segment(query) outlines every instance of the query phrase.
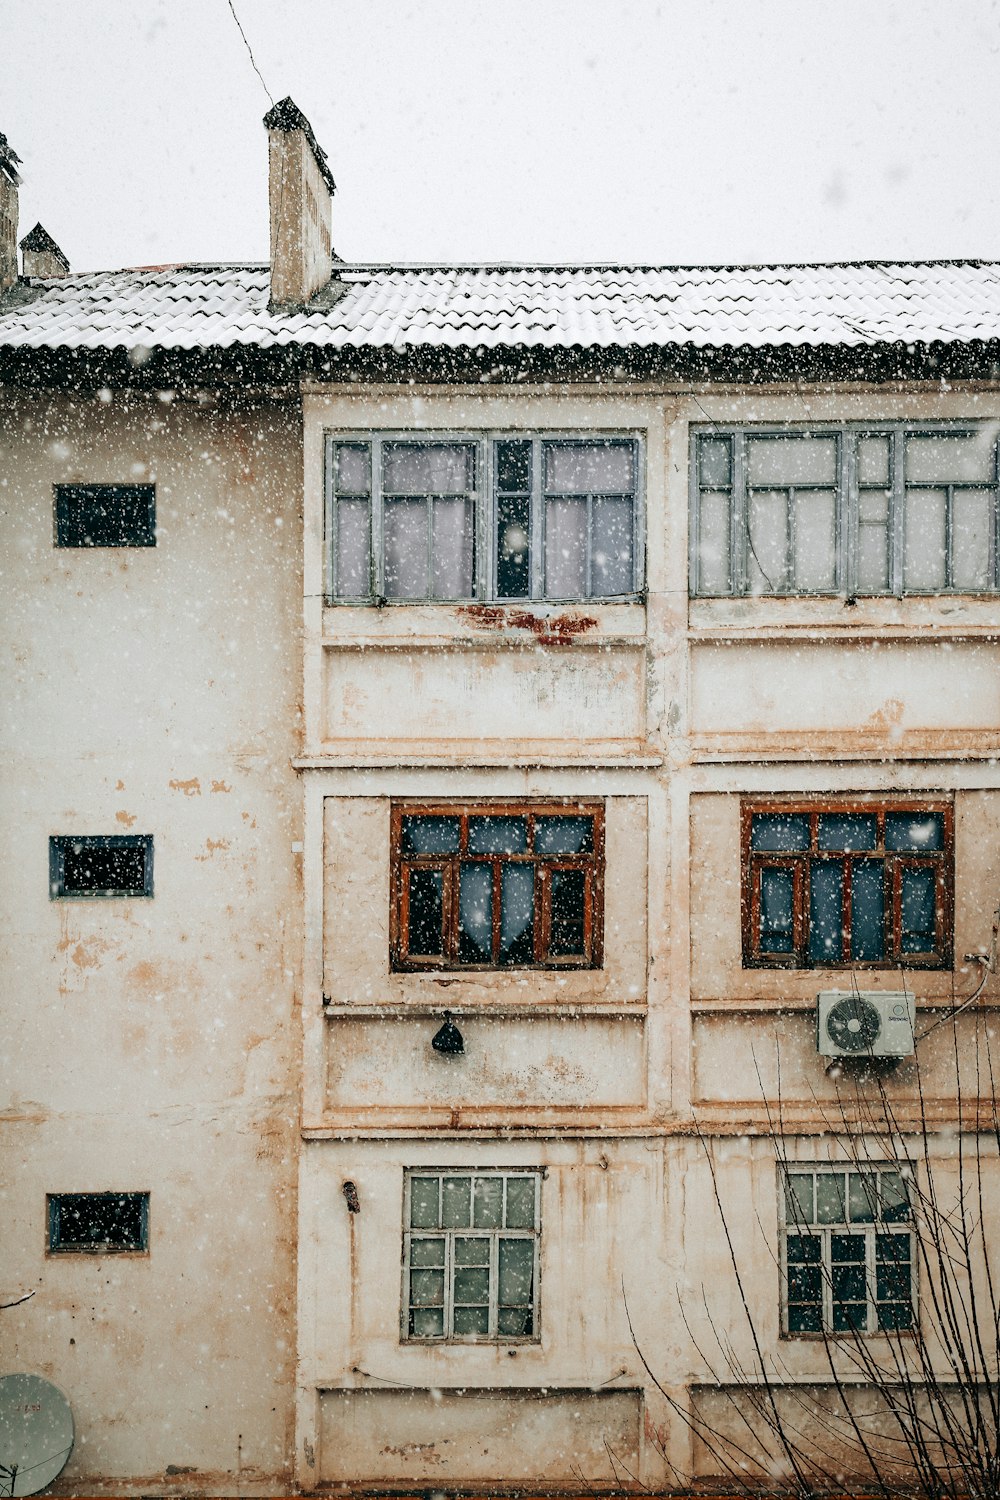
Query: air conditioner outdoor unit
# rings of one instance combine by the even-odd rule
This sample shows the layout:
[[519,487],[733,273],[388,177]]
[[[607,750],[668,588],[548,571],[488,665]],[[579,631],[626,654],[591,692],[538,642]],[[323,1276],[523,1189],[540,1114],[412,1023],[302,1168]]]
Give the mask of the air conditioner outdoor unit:
[[914,1049],[915,1004],[912,996],[904,992],[870,991],[832,991],[817,994],[817,1044],[820,1055],[835,1057],[901,1057],[911,1055]]

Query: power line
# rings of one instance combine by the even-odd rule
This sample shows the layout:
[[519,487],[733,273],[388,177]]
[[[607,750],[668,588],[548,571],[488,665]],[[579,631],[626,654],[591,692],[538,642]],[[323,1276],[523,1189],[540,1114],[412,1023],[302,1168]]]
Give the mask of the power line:
[[246,48],[253,68],[257,75],[272,106],[275,102],[257,65],[247,37],[236,11],[232,0],[227,0],[228,5]]

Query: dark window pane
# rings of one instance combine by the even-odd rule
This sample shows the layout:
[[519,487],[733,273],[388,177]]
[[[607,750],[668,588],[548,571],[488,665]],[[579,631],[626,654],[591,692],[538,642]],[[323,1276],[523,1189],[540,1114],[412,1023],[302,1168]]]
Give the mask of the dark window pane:
[[489,1271],[487,1267],[468,1267],[456,1269],[454,1275],[454,1303],[475,1306],[489,1304]]
[[[501,1226],[502,1216],[503,1184],[501,1178],[477,1178],[474,1185],[473,1204],[473,1222],[475,1228],[497,1228]],[[488,1247],[488,1242],[483,1240],[477,1243]]]
[[505,1337],[529,1337],[533,1332],[533,1311],[531,1306],[509,1308],[501,1307],[498,1312],[498,1335]]
[[909,1263],[878,1265],[876,1269],[876,1297],[879,1302],[896,1301],[904,1301],[909,1297],[911,1284],[911,1271]]
[[824,814],[819,818],[818,847],[825,850],[864,851],[877,848],[877,821],[874,815],[860,814],[848,814],[838,815]]
[[789,1264],[788,1271],[789,1300],[800,1302],[820,1302],[822,1294],[822,1268],[817,1265],[795,1265]]
[[944,822],[942,813],[930,812],[887,812],[886,817],[885,844],[887,849],[895,851],[921,853],[942,850],[944,846]]
[[818,1175],[816,1181],[816,1200],[817,1220],[818,1224],[833,1224],[846,1222],[846,1208],[845,1199],[846,1181],[844,1172],[824,1173]]
[[473,854],[500,853],[524,853],[527,849],[527,819],[523,816],[470,816],[468,823],[468,853]]
[[499,962],[506,964],[530,964],[534,957],[534,889],[535,873],[534,866],[529,864],[504,864],[501,869],[501,926]]
[[443,875],[441,871],[411,866],[409,870],[409,901],[407,949],[412,956],[436,956],[444,953],[443,927]]
[[868,1309],[866,1301],[845,1303],[835,1301],[833,1309],[833,1332],[865,1332],[867,1328],[867,1320]]
[[497,442],[496,447],[497,473],[497,483],[499,491],[512,492],[523,492],[530,491],[532,487],[532,443],[528,440],[507,440]]
[[788,1328],[790,1333],[818,1333],[822,1331],[822,1312],[821,1305],[818,1301],[810,1304],[797,1304],[789,1303],[788,1312]]
[[789,1224],[808,1225],[814,1221],[813,1174],[791,1173],[786,1177],[785,1188],[786,1216]]
[[865,1236],[860,1234],[856,1235],[846,1234],[832,1234],[831,1239],[831,1261],[836,1262],[857,1262],[864,1263],[865,1253]]
[[445,1263],[445,1242],[443,1238],[412,1238],[410,1245],[410,1261],[411,1267],[422,1268],[443,1268]]
[[789,1263],[818,1264],[821,1258],[821,1241],[819,1237],[814,1235],[802,1235],[790,1234],[787,1239],[787,1259]]
[[435,1177],[413,1177],[410,1186],[410,1222],[412,1227],[427,1228],[440,1228],[439,1190],[439,1179]]
[[913,1311],[910,1302],[904,1303],[890,1303],[878,1305],[877,1310],[879,1328],[887,1330],[902,1330],[909,1329],[913,1322]]
[[878,1203],[878,1184],[875,1174],[851,1172],[849,1176],[849,1197],[848,1206],[850,1220],[854,1223],[873,1223],[877,1215]]
[[155,485],[100,485],[68,486],[56,485],[55,489],[56,545],[60,547],[150,547],[156,545],[155,508]]
[[459,1337],[484,1337],[488,1335],[489,1327],[489,1306],[455,1306],[453,1316],[453,1324],[454,1334]]
[[444,1271],[436,1269],[411,1269],[410,1278],[410,1302],[413,1307],[430,1306],[442,1306],[444,1299]]
[[583,870],[552,870],[551,875],[551,893],[549,951],[551,957],[585,955],[585,908],[586,874]]
[[501,598],[527,598],[530,593],[530,496],[499,496],[497,502],[497,537],[496,582],[497,595]]
[[442,1194],[441,1223],[444,1228],[468,1228],[471,1222],[471,1177],[445,1177],[442,1182]]
[[934,950],[936,939],[936,871],[931,868],[903,868],[901,872],[901,920],[900,948],[903,953],[928,953]]
[[885,957],[884,932],[885,909],[884,892],[884,868],[882,860],[860,860],[852,863],[851,926],[851,958],[857,961],[876,961]]
[[418,1338],[429,1338],[442,1337],[444,1332],[443,1321],[443,1309],[439,1307],[422,1309],[417,1308],[411,1309],[409,1321],[409,1332],[411,1337]]
[[513,1239],[501,1238],[499,1242],[498,1271],[498,1301],[501,1306],[522,1307],[530,1305],[533,1299],[534,1241],[530,1239]]
[[838,861],[813,861],[810,868],[810,910],[809,957],[815,964],[842,962],[843,920],[843,862]]
[[65,1251],[83,1249],[122,1251],[147,1249],[147,1217],[148,1193],[84,1193],[55,1195],[50,1198],[49,1209],[50,1250]]
[[535,1179],[531,1177],[512,1177],[507,1180],[507,1198],[505,1220],[505,1227],[511,1229],[533,1229],[535,1224]]
[[493,885],[493,868],[491,864],[478,864],[462,863],[460,871],[459,924],[459,960],[466,963],[489,962],[492,957]]
[[794,876],[791,870],[783,868],[763,867],[761,871],[760,898],[760,948],[763,953],[784,953],[793,951],[793,908]]
[[589,816],[562,816],[536,816],[534,826],[534,849],[537,854],[572,854],[593,851],[593,818]]
[[456,818],[432,816],[404,816],[401,821],[401,840],[402,852],[406,854],[445,854],[458,852],[460,835],[460,820]]
[[905,1233],[876,1234],[876,1260],[880,1263],[909,1263],[911,1247],[909,1234]]
[[809,816],[796,814],[754,814],[752,818],[751,835],[751,849],[772,852],[792,852],[809,849]]
[[153,841],[151,835],[135,836],[57,836],[50,839],[50,892],[53,897],[122,896],[152,896]]
[[[906,1221],[910,1216],[909,1194],[904,1176],[900,1172],[888,1171],[880,1174],[879,1182],[881,1202],[881,1219],[887,1223]],[[903,1238],[902,1243],[908,1244],[908,1239]]]
[[[454,1241],[454,1261],[456,1266],[463,1267],[471,1266],[478,1267],[488,1267],[490,1260],[490,1238],[485,1236],[455,1236]],[[503,1186],[498,1182],[497,1186]]]

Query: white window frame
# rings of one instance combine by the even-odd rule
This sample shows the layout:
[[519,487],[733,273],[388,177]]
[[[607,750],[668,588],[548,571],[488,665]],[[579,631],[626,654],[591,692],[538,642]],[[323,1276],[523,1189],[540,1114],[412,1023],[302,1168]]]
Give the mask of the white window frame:
[[[476,1168],[456,1167],[408,1167],[404,1173],[402,1253],[402,1286],[400,1332],[401,1342],[409,1344],[531,1344],[540,1342],[540,1256],[542,1184],[545,1173],[541,1167]],[[506,1216],[507,1181],[512,1178],[531,1178],[535,1184],[535,1217],[532,1229],[508,1229],[502,1225],[488,1229],[465,1227],[439,1228],[410,1226],[411,1185],[414,1178],[467,1178],[471,1184],[477,1179],[500,1179],[504,1182],[502,1219]],[[475,1335],[454,1333],[454,1240],[459,1237],[490,1240],[488,1333]],[[432,1238],[445,1240],[443,1335],[413,1335],[409,1329],[410,1306],[410,1246],[412,1239]],[[499,1242],[503,1238],[531,1241],[534,1249],[533,1268],[532,1333],[525,1335],[507,1335],[498,1332]]]
[[[338,430],[325,433],[324,586],[326,606],[403,606],[485,602],[516,606],[527,603],[584,603],[588,605],[641,600],[645,565],[645,450],[642,432],[636,429],[594,430],[403,430]],[[474,507],[474,577],[471,595],[449,598],[431,595],[422,599],[397,599],[385,597],[383,537],[382,445],[397,442],[412,444],[456,444],[475,446],[475,482],[471,495]],[[611,595],[546,595],[544,575],[545,531],[545,498],[542,456],[543,444],[602,442],[631,442],[634,452],[633,529],[632,533],[633,569],[632,588],[626,593]],[[334,450],[337,443],[370,444],[371,459],[370,498],[371,570],[369,594],[342,598],[335,593],[335,535]],[[530,594],[498,597],[496,588],[497,443],[505,441],[532,441],[532,458]],[[588,519],[587,574],[591,575],[590,530]]]
[[[993,425],[979,421],[926,423],[889,420],[853,423],[741,425],[735,424],[691,424],[689,457],[690,503],[689,544],[689,590],[692,598],[755,597],[762,592],[749,587],[749,557],[747,439],[803,437],[834,438],[838,446],[835,483],[804,485],[797,488],[836,489],[835,585],[819,591],[794,585],[763,590],[762,597],[854,597],[934,596],[944,594],[995,593],[1000,589],[1000,474],[997,438],[993,444],[993,475],[984,481],[936,481],[908,484],[905,477],[905,444],[908,437],[969,437]],[[889,437],[890,477],[887,523],[888,585],[884,590],[858,587],[859,520],[858,439]],[[727,590],[702,590],[700,574],[700,520],[702,491],[726,493],[726,486],[700,486],[699,438],[731,439],[732,474],[730,488],[729,577]],[[946,583],[940,588],[904,588],[904,528],[906,488],[943,490],[946,494],[947,520]],[[988,582],[984,589],[957,588],[952,583],[951,515],[955,490],[993,491],[987,568]],[[796,486],[775,484],[774,490],[795,490]]]
[[[840,1174],[879,1175],[890,1172],[900,1175],[906,1185],[914,1180],[914,1166],[909,1160],[861,1162],[781,1162],[777,1174],[779,1221],[780,1318],[782,1338],[811,1340],[824,1339],[840,1340],[877,1335],[884,1337],[911,1336],[916,1331],[918,1315],[918,1267],[912,1191],[909,1219],[894,1221],[851,1221],[847,1208],[843,1221],[821,1225],[790,1216],[786,1181],[790,1176],[810,1174],[814,1177],[813,1193],[815,1203],[815,1178]],[[848,1233],[865,1237],[866,1327],[858,1330],[835,1330],[833,1324],[832,1237],[836,1233]],[[821,1242],[822,1329],[818,1331],[789,1329],[789,1289],[787,1252],[789,1235],[810,1235]],[[909,1245],[911,1323],[908,1328],[892,1329],[880,1327],[877,1313],[876,1234],[893,1234],[907,1237]]]

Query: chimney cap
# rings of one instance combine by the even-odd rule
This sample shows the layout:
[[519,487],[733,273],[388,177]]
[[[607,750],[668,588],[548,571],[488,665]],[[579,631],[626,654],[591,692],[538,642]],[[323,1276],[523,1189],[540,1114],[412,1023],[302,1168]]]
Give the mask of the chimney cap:
[[270,109],[263,119],[263,123],[267,128],[289,132],[302,130],[313,153],[316,163],[325,183],[331,194],[335,192],[336,186],[329,167],[326,154],[318,143],[308,120],[289,95]]
[[16,170],[16,166],[21,163],[21,159],[10,145],[5,135],[0,131],[0,169],[15,185],[19,185],[22,179]]
[[68,258],[39,221],[20,241],[19,245],[22,251],[50,254],[58,258],[68,272],[70,268]]

